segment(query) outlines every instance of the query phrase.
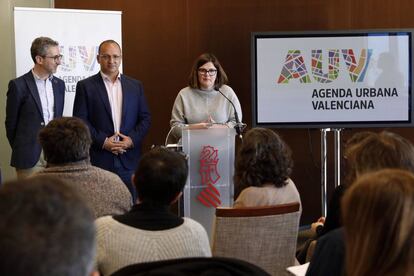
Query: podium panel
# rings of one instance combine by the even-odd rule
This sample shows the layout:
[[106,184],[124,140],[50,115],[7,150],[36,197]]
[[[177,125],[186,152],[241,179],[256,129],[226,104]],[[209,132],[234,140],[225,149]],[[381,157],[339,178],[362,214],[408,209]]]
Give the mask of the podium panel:
[[234,189],[233,179],[234,169],[235,135],[236,133],[234,129],[226,128],[210,128],[193,130],[187,129],[182,131],[182,142],[183,150],[189,157],[189,175],[184,190],[183,201],[184,199],[184,216],[192,218],[202,224],[211,238],[212,226],[216,207],[229,207],[233,205]]

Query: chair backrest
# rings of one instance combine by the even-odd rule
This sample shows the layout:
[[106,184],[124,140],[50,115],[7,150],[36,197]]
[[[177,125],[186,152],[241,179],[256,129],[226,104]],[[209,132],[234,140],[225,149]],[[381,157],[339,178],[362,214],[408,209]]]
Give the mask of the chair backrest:
[[135,264],[122,268],[110,276],[119,276],[168,275],[207,275],[222,276],[220,275],[248,276],[252,275],[259,276],[269,276],[269,274],[259,267],[244,261],[236,259],[219,257],[194,257],[190,258],[183,258]]
[[276,206],[236,208],[217,208],[216,213],[215,226],[213,240],[213,256],[230,257],[240,259],[257,265],[273,275],[287,275],[286,268],[295,264],[295,258],[296,244],[299,225],[300,213],[300,203],[291,203]]

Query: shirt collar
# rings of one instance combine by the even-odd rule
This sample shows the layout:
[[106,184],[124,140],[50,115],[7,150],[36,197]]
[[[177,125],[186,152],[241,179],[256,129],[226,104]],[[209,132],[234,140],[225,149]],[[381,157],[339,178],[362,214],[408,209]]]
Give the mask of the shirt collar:
[[[38,80],[44,80],[42,79],[35,73],[33,69],[32,68],[32,73],[35,79]],[[47,79],[50,81],[52,81],[53,77],[54,77],[52,73],[51,75],[49,75]]]
[[[105,74],[101,71],[100,72],[100,73],[103,79],[106,80],[110,80],[109,76]],[[119,72],[117,76],[117,79],[120,80],[121,80],[121,73]]]

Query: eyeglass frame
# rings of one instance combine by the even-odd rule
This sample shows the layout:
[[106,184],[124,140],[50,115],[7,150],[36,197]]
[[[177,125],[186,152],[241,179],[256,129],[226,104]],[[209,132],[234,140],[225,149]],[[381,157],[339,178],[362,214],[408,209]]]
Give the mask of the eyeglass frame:
[[122,56],[123,55],[112,55],[102,54],[97,55],[104,60],[107,61],[111,59],[111,58],[116,61],[117,61],[121,60]]
[[55,62],[58,62],[62,60],[63,59],[63,55],[59,54],[60,55],[50,56],[41,56],[44,58],[50,58],[54,59]]
[[208,69],[208,70],[204,68],[199,68],[197,69],[198,73],[199,73],[203,75],[207,75],[208,74],[209,76],[213,76],[217,75],[217,71],[219,70],[215,69]]

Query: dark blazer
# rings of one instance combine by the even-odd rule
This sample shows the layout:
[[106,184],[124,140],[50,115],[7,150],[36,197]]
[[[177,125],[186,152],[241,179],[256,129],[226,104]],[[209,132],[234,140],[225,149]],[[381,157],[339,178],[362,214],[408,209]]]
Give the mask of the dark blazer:
[[[103,148],[105,139],[113,135],[114,131],[110,105],[105,85],[102,78],[101,72],[77,83],[73,111],[73,115],[84,120],[88,126],[90,130],[93,142],[90,152],[90,158],[92,164],[107,170],[114,171],[114,161],[115,155]],[[130,137],[134,143],[134,147],[128,150],[123,154],[119,155],[121,161],[125,168],[131,170],[135,170],[139,160],[141,151],[141,142],[149,129],[151,120],[150,114],[144,94],[143,87],[140,81],[121,75],[121,81],[123,97],[122,98],[122,113],[120,131],[121,133]]]
[[[32,71],[29,72],[9,82],[7,94],[6,113],[6,118],[5,122],[6,130],[6,134],[12,150],[11,162],[11,166],[20,169],[33,168],[40,158],[41,148],[37,138],[39,130],[45,126],[39,93],[35,81]],[[53,76],[52,83],[54,98],[54,117],[61,117],[63,112],[65,92],[65,85],[63,80]]]
[[344,271],[345,259],[345,254],[344,229],[341,227],[331,231],[320,238],[317,241],[315,250],[310,262],[308,269],[305,276],[314,276],[334,275],[336,276],[345,275]]

